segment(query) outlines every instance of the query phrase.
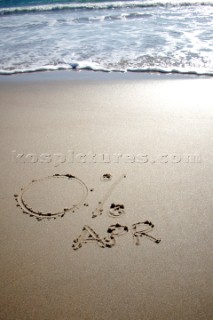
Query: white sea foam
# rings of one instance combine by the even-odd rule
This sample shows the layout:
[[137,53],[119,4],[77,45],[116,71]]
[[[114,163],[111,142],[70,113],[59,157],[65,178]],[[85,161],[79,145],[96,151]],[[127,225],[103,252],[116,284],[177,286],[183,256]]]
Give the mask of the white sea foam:
[[167,6],[190,6],[201,5],[203,6],[208,5],[213,6],[212,0],[204,0],[206,1],[198,0],[199,1],[193,0],[173,0],[169,1],[165,0],[154,1],[148,0],[146,1],[114,1],[95,3],[97,2],[85,3],[72,3],[56,4],[52,4],[28,6],[15,7],[9,8],[4,8],[0,9],[0,14],[2,15],[6,14],[34,12],[48,11],[65,10],[87,9],[89,10],[96,9],[96,10],[100,9],[127,8],[143,8],[148,7]]
[[[65,69],[85,69],[105,71],[112,71],[188,73],[213,75],[213,43],[212,39],[213,25],[212,19],[213,11],[213,1],[195,1],[200,4],[196,6],[194,1],[164,1],[137,1],[65,4],[46,5],[34,7],[22,7],[19,14],[1,14],[0,19],[0,37],[1,41],[0,50],[0,73],[4,74]],[[1,9],[0,13],[15,12],[13,7],[6,9]],[[77,10],[58,10],[58,6],[63,9],[67,7]],[[29,11],[31,10],[31,14],[25,14],[25,8]]]

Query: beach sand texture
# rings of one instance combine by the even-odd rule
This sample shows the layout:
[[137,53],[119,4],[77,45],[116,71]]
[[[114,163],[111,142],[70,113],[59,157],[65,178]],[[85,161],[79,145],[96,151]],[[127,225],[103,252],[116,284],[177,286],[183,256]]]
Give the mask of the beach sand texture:
[[[5,320],[161,320],[210,320],[212,313],[212,215],[213,155],[212,151],[213,103],[212,79],[165,76],[126,76],[89,74],[82,72],[82,76],[71,72],[62,80],[53,73],[45,79],[38,75],[18,75],[12,78],[3,78],[0,83],[1,133],[1,182],[0,247],[1,258],[0,269],[0,319]],[[108,235],[108,227],[117,224],[128,227],[128,231],[119,237],[115,236],[115,245],[111,248],[101,248],[97,241],[85,243],[77,251],[73,250],[73,241],[79,237],[85,225],[91,227],[102,239]],[[149,234],[162,242],[156,243],[146,236],[139,237],[139,246],[133,239],[133,224],[150,220],[155,226]],[[29,187],[22,195],[29,208],[33,208],[32,217],[18,206],[14,195],[20,195],[24,187]],[[110,215],[109,210],[112,203],[123,205],[125,211],[117,217]],[[34,211],[55,213],[55,219],[45,216],[36,215]],[[94,210],[101,207],[103,211],[97,217],[92,218]],[[107,155],[104,162],[99,159],[101,154]],[[68,209],[63,217],[64,208]]]

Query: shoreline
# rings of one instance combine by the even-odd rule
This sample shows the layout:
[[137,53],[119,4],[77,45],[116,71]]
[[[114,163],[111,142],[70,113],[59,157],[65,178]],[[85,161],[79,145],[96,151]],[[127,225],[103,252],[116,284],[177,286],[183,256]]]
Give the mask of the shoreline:
[[107,81],[120,80],[169,80],[199,79],[212,79],[211,75],[188,74],[174,73],[146,72],[134,72],[130,71],[126,72],[108,72],[85,70],[58,70],[56,71],[45,71],[24,73],[20,73],[8,75],[0,75],[0,83],[5,82],[43,81],[47,81],[74,80],[95,80],[103,80]]

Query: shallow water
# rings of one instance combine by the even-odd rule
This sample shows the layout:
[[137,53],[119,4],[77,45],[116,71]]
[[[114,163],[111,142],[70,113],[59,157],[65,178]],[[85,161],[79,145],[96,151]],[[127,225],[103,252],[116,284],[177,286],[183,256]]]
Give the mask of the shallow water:
[[100,1],[93,2],[87,1],[40,1],[19,1],[0,1],[0,74],[9,74],[44,70],[71,69],[86,69],[108,71],[134,71],[139,72],[152,71],[203,74],[213,75],[213,41],[212,37],[213,31],[213,1]]

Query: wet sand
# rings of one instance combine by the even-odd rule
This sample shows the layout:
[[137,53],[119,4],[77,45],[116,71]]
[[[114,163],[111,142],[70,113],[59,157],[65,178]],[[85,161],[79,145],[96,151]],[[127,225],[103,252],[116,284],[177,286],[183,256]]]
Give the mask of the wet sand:
[[[212,229],[213,149],[212,145],[213,123],[213,78],[146,75],[57,72],[53,73],[0,77],[1,182],[0,247],[1,258],[0,269],[0,297],[1,301],[0,320],[113,320],[160,320],[210,320],[212,312]],[[162,241],[155,242],[149,236]],[[152,229],[145,235],[148,226]]]

